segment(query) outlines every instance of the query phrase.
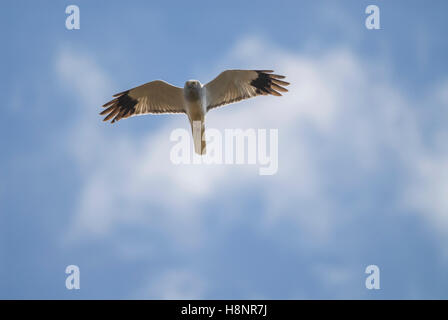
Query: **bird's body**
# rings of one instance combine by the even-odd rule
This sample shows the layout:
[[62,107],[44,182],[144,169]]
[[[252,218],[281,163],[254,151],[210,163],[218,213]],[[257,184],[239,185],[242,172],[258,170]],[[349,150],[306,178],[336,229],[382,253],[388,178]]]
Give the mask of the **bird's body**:
[[188,116],[194,119],[198,119],[205,116],[206,110],[205,102],[204,89],[202,85],[199,81],[194,81],[192,85],[192,80],[187,81],[183,90],[184,96],[184,100],[185,110]]
[[185,110],[190,122],[195,148],[196,153],[203,154],[207,151],[205,149],[206,147],[204,133],[205,135],[205,124],[206,104],[205,94],[204,93],[205,89],[199,81],[195,80],[190,80],[185,83],[184,90],[185,106]]
[[213,80],[205,85],[196,80],[187,81],[183,89],[169,84],[160,80],[153,81],[132,89],[113,95],[117,97],[102,106],[107,108],[99,114],[106,115],[104,121],[109,120],[113,123],[121,119],[137,115],[153,113],[186,113],[191,125],[196,154],[205,154],[206,150],[205,135],[205,115],[210,109],[260,95],[270,95],[281,96],[278,91],[286,92],[287,88],[282,87],[290,84],[281,80],[285,76],[275,75],[269,70],[226,70]]

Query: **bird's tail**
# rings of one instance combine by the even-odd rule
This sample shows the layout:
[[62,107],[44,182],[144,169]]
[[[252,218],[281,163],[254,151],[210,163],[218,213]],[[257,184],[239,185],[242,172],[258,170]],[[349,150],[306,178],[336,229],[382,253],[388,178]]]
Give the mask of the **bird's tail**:
[[200,155],[204,155],[206,152],[205,128],[205,124],[204,119],[200,119],[202,120],[196,120],[190,121],[191,125],[194,144],[195,152]]

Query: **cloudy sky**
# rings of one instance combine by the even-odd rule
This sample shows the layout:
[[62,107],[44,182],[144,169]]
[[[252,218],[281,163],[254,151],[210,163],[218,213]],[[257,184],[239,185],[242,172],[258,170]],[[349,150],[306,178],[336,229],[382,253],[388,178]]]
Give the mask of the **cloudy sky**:
[[[3,100],[0,133],[0,298],[115,299],[233,299],[448,298],[448,80],[447,3],[443,1],[321,1],[234,1],[124,2],[78,1],[3,1],[0,16],[0,32],[2,36],[0,92]],[[172,129],[189,127],[184,115],[134,117],[112,125],[102,122],[97,113],[111,95],[157,78],[181,87],[188,78],[208,82],[221,71],[228,68],[253,69],[273,69],[289,78],[291,91],[281,98],[263,97],[214,110],[207,117],[208,128],[279,129],[278,174],[260,177],[257,165],[173,165],[169,159]],[[81,269],[81,290],[67,290],[65,268],[73,263]],[[65,29],[65,8],[72,3],[80,7],[80,30]],[[365,289],[365,267],[374,264],[380,268],[380,290]],[[370,4],[379,5],[381,30],[367,30],[365,8]]]

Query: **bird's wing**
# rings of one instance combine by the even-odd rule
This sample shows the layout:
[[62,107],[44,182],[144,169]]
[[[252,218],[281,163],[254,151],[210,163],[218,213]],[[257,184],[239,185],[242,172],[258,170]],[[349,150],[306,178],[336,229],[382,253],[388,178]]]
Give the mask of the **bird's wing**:
[[178,87],[173,86],[161,80],[156,80],[126,91],[114,95],[115,99],[111,100],[102,106],[106,109],[99,114],[102,115],[108,115],[103,119],[106,121],[112,119],[111,124],[121,119],[130,117],[135,115],[139,115],[151,113],[184,113],[185,111],[183,101],[183,89]]
[[206,91],[207,111],[220,106],[260,95],[269,95],[282,96],[278,91],[287,92],[288,90],[282,86],[288,86],[290,83],[280,80],[285,78],[284,76],[273,74],[271,70],[227,70],[218,75],[215,79],[205,85]]

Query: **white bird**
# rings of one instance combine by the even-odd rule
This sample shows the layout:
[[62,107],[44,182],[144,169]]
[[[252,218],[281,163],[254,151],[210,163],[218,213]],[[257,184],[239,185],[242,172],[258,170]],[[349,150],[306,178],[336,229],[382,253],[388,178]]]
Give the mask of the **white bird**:
[[284,76],[273,74],[273,70],[227,70],[218,75],[215,79],[203,86],[198,80],[190,80],[186,82],[183,89],[169,84],[160,80],[152,81],[132,89],[113,95],[114,99],[103,105],[106,109],[99,114],[106,115],[104,122],[112,119],[111,123],[133,116],[146,114],[173,113],[186,113],[189,119],[192,130],[195,152],[199,154],[205,154],[206,150],[205,133],[205,116],[208,111],[217,107],[260,95],[269,95],[282,96],[278,91],[285,92],[289,91],[284,87],[290,84],[282,80]]

